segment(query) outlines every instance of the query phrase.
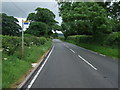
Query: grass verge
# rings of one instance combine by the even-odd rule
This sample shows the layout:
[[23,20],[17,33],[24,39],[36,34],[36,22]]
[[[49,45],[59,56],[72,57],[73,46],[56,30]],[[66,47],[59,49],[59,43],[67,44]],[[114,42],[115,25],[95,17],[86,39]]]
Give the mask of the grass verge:
[[21,54],[20,50],[18,49],[14,55],[9,56],[3,53],[2,68],[2,88],[10,88],[12,84],[17,82],[17,80],[25,74],[28,70],[32,68],[31,63],[37,62],[40,57],[47,51],[49,50],[47,49],[50,49],[52,45],[52,42],[51,41],[47,41],[44,45],[37,46],[25,47],[25,49],[24,58],[22,59],[19,58]]
[[87,49],[100,53],[105,55],[110,56],[117,59],[120,59],[120,56],[118,54],[118,48],[116,48],[108,46],[104,46],[97,44],[93,43],[95,44],[90,43],[92,44],[88,43],[78,43],[72,40],[62,40],[73,44],[74,44]]

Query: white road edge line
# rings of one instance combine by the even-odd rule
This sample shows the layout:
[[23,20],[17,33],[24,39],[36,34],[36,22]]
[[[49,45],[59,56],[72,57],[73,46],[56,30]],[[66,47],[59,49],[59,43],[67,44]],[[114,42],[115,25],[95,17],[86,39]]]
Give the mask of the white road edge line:
[[97,68],[95,67],[87,61],[85,59],[79,55],[77,56],[80,58],[89,65],[94,69],[97,70]]
[[70,50],[74,53],[76,52],[71,49]]
[[46,59],[40,68],[37,73],[34,77],[30,83],[27,88],[31,88],[31,87],[35,81],[41,71],[46,63],[52,52],[54,48],[54,47],[53,45],[52,49],[48,55]]
[[100,54],[98,55],[104,56],[106,55]]

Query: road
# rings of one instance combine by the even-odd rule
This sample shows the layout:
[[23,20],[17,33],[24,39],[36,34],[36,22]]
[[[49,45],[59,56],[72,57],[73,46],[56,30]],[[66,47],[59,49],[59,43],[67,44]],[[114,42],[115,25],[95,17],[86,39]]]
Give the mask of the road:
[[118,86],[118,61],[109,57],[93,52],[83,48],[77,46],[66,42],[63,42],[57,39],[55,39],[53,40],[54,46],[43,64],[38,70],[31,80],[28,81],[24,86],[24,88],[28,87],[29,88],[117,88]]

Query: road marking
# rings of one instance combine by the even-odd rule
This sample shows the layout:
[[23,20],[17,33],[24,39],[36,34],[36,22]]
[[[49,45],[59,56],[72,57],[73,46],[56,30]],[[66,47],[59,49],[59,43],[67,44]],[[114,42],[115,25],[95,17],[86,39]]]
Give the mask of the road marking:
[[69,48],[67,45],[65,46],[68,48]]
[[98,55],[104,56],[106,55],[100,54]]
[[39,74],[43,68],[51,54],[54,48],[54,47],[53,45],[52,49],[48,55],[46,59],[40,68],[37,73],[34,77],[30,83],[27,88],[31,88],[31,87],[37,78]]
[[71,49],[70,50],[74,53],[76,52]]
[[77,56],[80,58],[89,65],[94,69],[97,70],[97,68],[96,68],[91,64],[82,57],[79,55]]

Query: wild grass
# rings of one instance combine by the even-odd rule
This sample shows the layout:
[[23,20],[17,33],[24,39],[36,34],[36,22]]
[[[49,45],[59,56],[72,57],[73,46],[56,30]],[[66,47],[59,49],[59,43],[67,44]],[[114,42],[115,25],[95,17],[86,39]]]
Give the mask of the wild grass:
[[20,57],[21,55],[21,51],[20,48],[12,55],[9,56],[3,53],[2,68],[2,88],[10,88],[13,83],[14,83],[26,73],[31,67],[31,63],[36,62],[37,62],[38,58],[39,60],[41,56],[52,46],[52,42],[50,41],[48,41],[44,44],[39,46],[33,45],[35,46],[31,46],[27,47],[26,45],[24,52],[25,50],[24,55],[25,56],[21,59]]
[[[118,36],[116,40],[115,38],[113,39],[112,39],[114,37],[109,38],[112,34],[111,35],[107,37],[105,37],[101,38],[103,39],[99,38],[95,40],[93,40],[93,38],[89,36],[85,35],[87,36],[83,35],[79,35],[69,36],[66,41],[64,38],[65,37],[59,37],[59,39],[60,39],[67,42],[72,43],[84,48],[97,52],[105,55],[110,56],[114,58],[120,59],[119,52],[120,48],[119,48],[117,43],[118,41],[117,42]],[[110,42],[111,39],[113,40],[111,41]]]
[[117,59],[119,58],[120,60],[120,56],[118,54],[118,48],[116,48],[108,46],[104,46],[97,44],[93,43],[95,44],[89,43],[78,43],[74,41],[70,40],[66,40],[67,42],[72,43],[84,48],[97,52],[105,55],[110,56],[114,58],[118,58]]

